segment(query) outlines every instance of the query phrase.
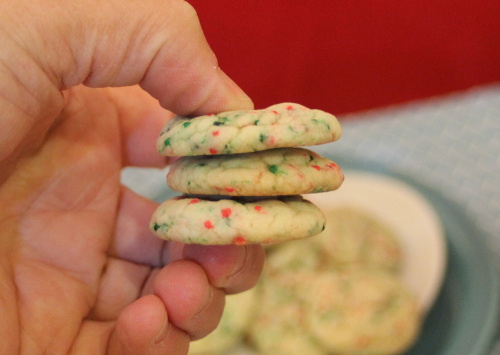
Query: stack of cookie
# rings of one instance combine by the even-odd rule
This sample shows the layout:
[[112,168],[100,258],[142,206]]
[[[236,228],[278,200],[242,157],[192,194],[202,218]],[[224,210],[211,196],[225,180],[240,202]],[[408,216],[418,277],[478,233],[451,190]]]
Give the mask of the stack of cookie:
[[324,228],[326,219],[323,214],[316,206],[302,198],[301,194],[330,191],[338,188],[343,180],[343,174],[335,163],[299,146],[310,146],[336,141],[341,135],[341,128],[335,116],[319,110],[312,110],[297,104],[285,103],[272,106],[264,110],[234,111],[192,118],[178,117],[169,122],[163,130],[157,142],[158,151],[163,155],[182,157],[172,164],[167,177],[169,187],[184,194],[166,201],[160,205],[153,215],[150,226],[154,233],[162,239],[199,244],[227,244],[272,243],[308,237],[320,233]]

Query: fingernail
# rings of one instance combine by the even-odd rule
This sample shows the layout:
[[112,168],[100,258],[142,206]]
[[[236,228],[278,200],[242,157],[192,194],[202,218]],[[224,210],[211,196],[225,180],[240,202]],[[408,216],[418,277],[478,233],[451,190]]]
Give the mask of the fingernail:
[[170,333],[171,327],[169,322],[167,320],[164,325],[158,334],[155,338],[153,342],[154,345],[156,345],[160,343],[167,338],[168,334]]
[[247,246],[236,246],[237,250],[238,250],[238,254],[236,258],[236,261],[226,279],[230,279],[234,277],[240,273],[240,272],[244,267],[247,261],[248,255],[248,250]]

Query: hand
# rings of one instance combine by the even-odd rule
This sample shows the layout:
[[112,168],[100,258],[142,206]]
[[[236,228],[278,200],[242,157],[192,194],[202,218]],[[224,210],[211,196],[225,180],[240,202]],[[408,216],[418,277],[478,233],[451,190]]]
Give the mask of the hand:
[[148,220],[156,205],[120,185],[120,171],[125,165],[162,166],[167,162],[155,152],[154,142],[162,126],[173,115],[162,107],[180,114],[199,114],[241,108],[252,108],[251,100],[218,68],[216,59],[206,43],[195,13],[186,2],[174,0],[86,1],[72,2],[61,0],[3,1],[0,5],[0,70],[2,77],[0,84],[0,337],[0,354],[104,354],[186,354],[189,340],[204,336],[215,328],[222,312],[225,294],[243,291],[255,284],[262,268],[264,254],[260,246],[236,246],[204,247],[161,242],[148,231]]

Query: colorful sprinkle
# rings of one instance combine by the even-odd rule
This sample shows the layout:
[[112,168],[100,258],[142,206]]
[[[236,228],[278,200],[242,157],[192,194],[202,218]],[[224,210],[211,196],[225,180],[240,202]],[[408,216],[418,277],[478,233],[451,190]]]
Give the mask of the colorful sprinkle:
[[214,228],[214,226],[210,220],[208,220],[204,222],[204,224],[205,228],[210,229]]
[[184,122],[183,124],[184,128],[186,128],[192,123],[190,122]]
[[237,236],[234,240],[234,243],[237,245],[242,245],[246,244],[246,242],[245,238],[241,236]]
[[235,192],[234,191],[235,189],[230,187],[226,187],[225,190],[229,193]]
[[211,154],[217,154],[217,150],[213,148],[210,148],[209,150]]
[[223,218],[227,218],[231,215],[232,211],[231,208],[224,208],[226,209],[222,209],[221,213],[222,213]]
[[276,175],[278,173],[278,169],[279,170],[277,165],[270,165],[268,169],[270,172]]
[[287,110],[291,110],[294,108],[290,105],[286,107]]
[[254,207],[254,208],[257,212],[261,212],[262,210],[262,206],[257,205],[257,206]]
[[191,204],[195,204],[201,201],[197,198],[195,198],[191,200],[188,204],[188,205]]
[[271,111],[275,114],[278,114],[278,112],[276,111]]
[[215,131],[211,134],[214,136],[218,136],[219,135],[219,131]]
[[321,168],[319,166],[315,165],[311,166],[318,171],[321,171]]

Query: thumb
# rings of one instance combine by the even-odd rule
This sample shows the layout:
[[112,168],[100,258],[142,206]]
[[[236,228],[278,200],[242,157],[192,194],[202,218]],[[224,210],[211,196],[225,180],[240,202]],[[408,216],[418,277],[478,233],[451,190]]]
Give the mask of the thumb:
[[139,84],[154,97],[158,99],[162,106],[178,114],[215,112],[239,108],[252,108],[252,103],[239,87],[220,70],[217,61],[204,36],[195,10],[187,2],[179,0],[127,0],[86,0],[75,2],[60,0],[45,0],[39,2],[23,1],[24,7],[17,2],[11,7],[26,20],[13,22],[15,32],[26,52],[38,62],[48,77],[60,90],[83,83],[92,87],[123,86]]

